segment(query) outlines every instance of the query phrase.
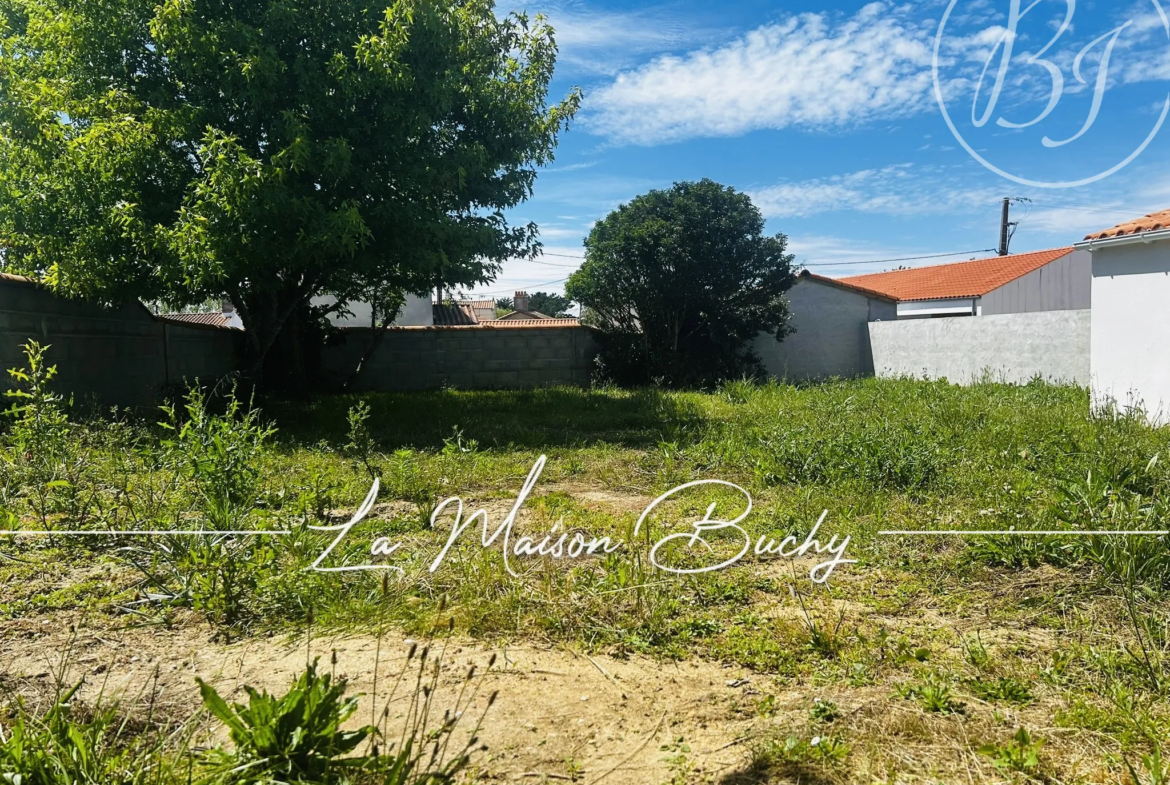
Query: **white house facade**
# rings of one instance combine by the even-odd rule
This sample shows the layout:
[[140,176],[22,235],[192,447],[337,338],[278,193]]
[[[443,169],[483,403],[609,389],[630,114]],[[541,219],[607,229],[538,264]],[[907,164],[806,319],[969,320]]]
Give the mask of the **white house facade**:
[[1170,213],[1169,209],[1088,236],[1078,247],[1092,253],[1091,386],[1094,404],[1098,408],[1111,406],[1141,408],[1153,422],[1170,423],[1170,249]]

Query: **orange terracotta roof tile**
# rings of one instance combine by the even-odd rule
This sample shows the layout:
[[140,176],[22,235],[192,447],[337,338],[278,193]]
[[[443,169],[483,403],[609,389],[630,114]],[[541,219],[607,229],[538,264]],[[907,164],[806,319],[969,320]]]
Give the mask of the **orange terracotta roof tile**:
[[836,279],[838,283],[873,291],[901,301],[910,301],[974,297],[981,296],[1072,252],[1073,248],[1066,247],[1041,251],[895,271],[854,276]]
[[222,312],[209,312],[205,313],[167,313],[159,314],[155,317],[160,321],[179,324],[221,328],[226,329],[239,329],[229,324],[227,319]]
[[1133,235],[1156,230],[1170,229],[1170,209],[1149,214],[1143,217],[1119,224],[1109,229],[1089,234],[1084,238],[1086,241]]
[[532,319],[503,319],[480,323],[478,327],[490,329],[529,328],[570,327],[580,326],[580,320],[576,318],[546,318]]

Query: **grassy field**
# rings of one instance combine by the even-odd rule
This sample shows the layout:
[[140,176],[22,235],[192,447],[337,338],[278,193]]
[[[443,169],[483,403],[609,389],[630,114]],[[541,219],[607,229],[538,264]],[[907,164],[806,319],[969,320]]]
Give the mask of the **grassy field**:
[[[278,536],[11,536],[0,545],[0,644],[8,653],[0,678],[8,704],[0,718],[0,780],[10,782],[420,782],[444,766],[467,781],[696,782],[1164,782],[1170,749],[1170,538],[1163,536],[899,536],[890,530],[1156,530],[1170,522],[1170,432],[1121,413],[1090,418],[1087,391],[1064,387],[865,380],[801,387],[736,383],[710,393],[556,389],[522,392],[447,391],[262,402],[258,411],[224,393],[181,400],[156,416],[85,416],[39,389],[43,369],[24,382],[0,452],[0,518],[10,530],[263,530],[291,532]],[[753,537],[804,537],[826,510],[819,536],[849,536],[848,558],[823,586],[809,580],[810,561],[747,556],[726,570],[681,576],[655,569],[646,551],[663,534],[686,530],[714,502],[721,515],[740,504],[731,489],[702,485],[667,501],[636,539],[633,528],[651,499],[701,478],[734,482],[751,493],[754,509],[742,525]],[[158,709],[148,685],[133,696],[98,688],[130,664],[85,665],[73,643],[116,634],[191,686],[199,674],[173,641],[276,661],[276,645],[301,646],[298,688],[290,677],[270,686],[285,702],[259,705],[243,719],[209,687],[188,702]],[[456,684],[499,688],[501,710],[477,692],[467,713],[502,711],[515,728],[541,725],[525,707],[581,691],[532,683],[581,667],[613,703],[569,706],[585,728],[638,703],[639,732],[567,751],[487,729],[474,740],[455,726]],[[508,573],[498,544],[485,548],[470,528],[435,572],[428,569],[450,532],[450,515],[429,523],[438,502],[457,495],[500,525],[538,457],[548,463],[521,511],[513,537],[566,533],[624,541],[624,551],[586,558],[512,557]],[[382,488],[368,519],[339,542],[321,566],[393,563],[403,571],[320,572],[309,569],[338,534],[312,529],[346,522],[376,479]],[[280,735],[280,717],[307,729],[297,740],[264,748],[254,724]],[[372,674],[344,660],[360,646],[312,641],[373,640]],[[484,675],[518,661],[523,651],[532,663],[526,681]],[[741,541],[727,530],[709,537],[717,553],[737,551]],[[369,554],[378,536],[402,545],[382,563]],[[30,674],[39,649],[56,656],[49,676]],[[712,564],[711,555],[675,549],[680,566]],[[427,762],[439,742],[451,745],[444,764]],[[349,673],[352,706],[341,697],[338,672]],[[306,672],[307,650],[334,660]],[[403,652],[429,643],[427,665]],[[408,685],[392,701],[386,679]]]

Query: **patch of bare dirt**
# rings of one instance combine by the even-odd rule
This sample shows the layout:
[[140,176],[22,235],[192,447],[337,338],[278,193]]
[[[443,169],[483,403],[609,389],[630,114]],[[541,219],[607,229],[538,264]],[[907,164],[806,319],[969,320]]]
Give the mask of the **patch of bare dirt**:
[[[668,781],[671,773],[662,746],[683,739],[695,771],[717,776],[742,764],[744,756],[735,743],[752,723],[733,709],[750,685],[763,679],[744,670],[702,661],[671,664],[640,658],[624,660],[525,645],[487,646],[462,639],[435,643],[432,652],[445,650],[436,707],[452,706],[470,664],[478,666],[479,696],[465,716],[478,716],[491,692],[499,690],[499,698],[488,714],[481,738],[490,749],[477,758],[482,779],[512,782],[536,782],[575,777],[584,782],[639,783]],[[380,645],[373,636],[322,637],[312,640],[251,639],[227,645],[209,642],[207,629],[192,628],[78,632],[75,639],[59,631],[3,641],[3,686],[49,701],[66,652],[63,680],[71,683],[85,676],[82,698],[95,701],[100,693],[129,702],[153,701],[154,710],[176,718],[186,717],[200,707],[196,675],[215,686],[223,696],[243,701],[245,684],[280,694],[314,656],[327,668],[335,651],[337,673],[349,679],[351,691],[365,694],[354,725],[371,722],[375,661],[378,657],[378,712],[404,663],[409,641],[388,635]],[[391,726],[406,707],[401,697],[391,704]],[[486,671],[493,653],[497,664]]]

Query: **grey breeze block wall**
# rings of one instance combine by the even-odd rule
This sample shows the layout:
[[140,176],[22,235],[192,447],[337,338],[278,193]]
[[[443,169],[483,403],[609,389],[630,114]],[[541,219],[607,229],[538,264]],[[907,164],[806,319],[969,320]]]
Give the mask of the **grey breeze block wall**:
[[[554,327],[415,327],[391,328],[354,386],[359,391],[418,390],[449,386],[466,389],[522,388],[560,385],[589,386],[597,347],[591,328],[576,326]],[[340,385],[349,376],[374,338],[374,331],[367,328],[342,329],[325,350],[322,359],[322,369]]]
[[978,381],[988,374],[993,381],[1023,384],[1036,377],[1085,386],[1090,382],[1090,310],[1068,310],[987,316],[874,322],[868,325],[876,373],[881,377],[944,378],[954,383],[967,384]]
[[873,375],[874,368],[867,325],[872,321],[897,319],[896,303],[842,287],[822,282],[810,277],[801,277],[787,295],[790,311],[790,324],[795,330],[778,343],[772,335],[764,333],[757,337],[754,348],[770,376],[795,381],[840,377],[847,378]]
[[[31,339],[49,347],[47,359],[58,368],[53,387],[80,400],[93,399],[104,405],[141,406],[156,403],[165,387],[189,379],[215,380],[236,369],[238,332],[213,328],[186,327],[156,320],[143,305],[135,303],[107,309],[84,301],[63,298],[36,284],[17,277],[0,275],[0,365],[3,369],[26,366],[22,346]],[[0,388],[9,389],[7,378]]]

